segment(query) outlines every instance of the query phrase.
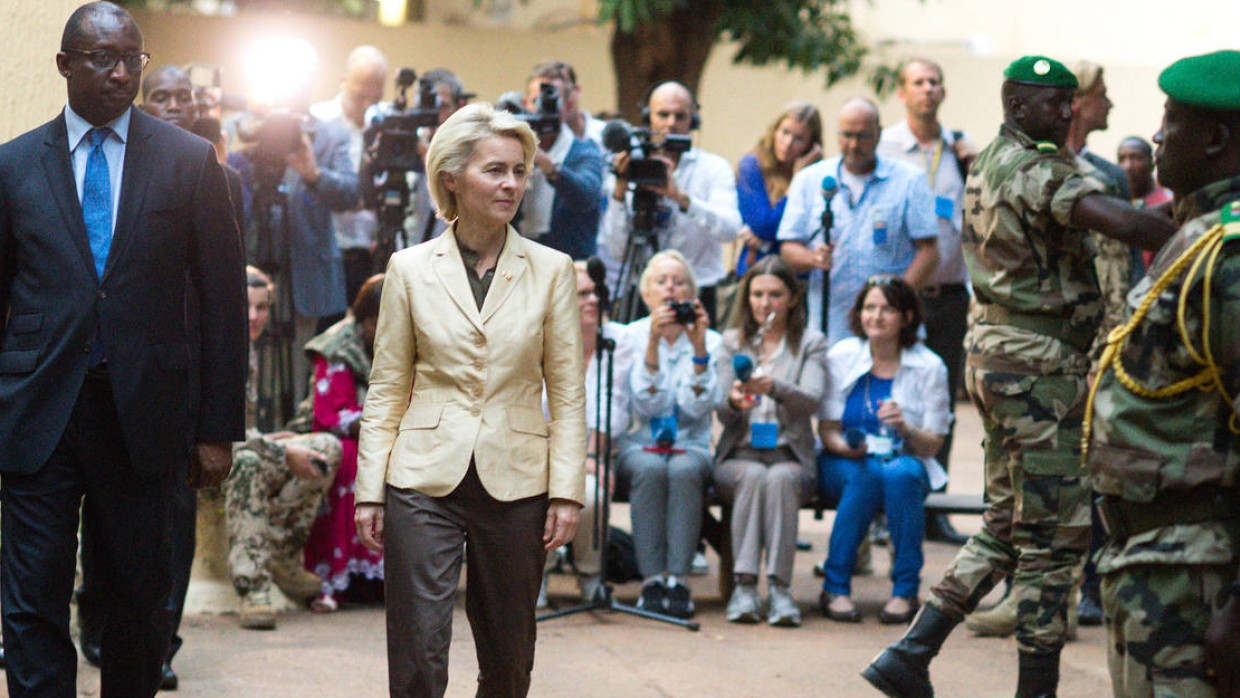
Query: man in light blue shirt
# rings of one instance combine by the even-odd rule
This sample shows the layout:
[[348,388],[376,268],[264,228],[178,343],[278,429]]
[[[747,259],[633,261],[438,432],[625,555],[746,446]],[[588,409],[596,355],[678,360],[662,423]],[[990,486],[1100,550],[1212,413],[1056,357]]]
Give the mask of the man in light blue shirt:
[[[876,105],[863,97],[847,101],[840,112],[838,134],[841,155],[802,169],[790,183],[786,208],[776,237],[784,243],[780,255],[801,273],[810,272],[808,298],[809,326],[824,331],[831,344],[851,335],[847,316],[859,292],[870,277],[881,272],[901,276],[916,289],[928,280],[939,262],[934,200],[923,172],[904,162],[877,158],[876,149],[881,129]],[[827,328],[823,328],[823,272],[830,270]],[[823,237],[822,220],[829,199],[833,219],[827,240]],[[836,190],[824,190],[823,181],[828,175],[839,185]]]

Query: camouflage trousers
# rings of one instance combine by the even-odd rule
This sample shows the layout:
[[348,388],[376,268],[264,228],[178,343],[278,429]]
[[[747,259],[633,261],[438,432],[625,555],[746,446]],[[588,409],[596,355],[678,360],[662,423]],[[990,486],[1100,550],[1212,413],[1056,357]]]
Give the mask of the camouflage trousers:
[[[232,472],[223,487],[225,496],[225,517],[229,543],[228,563],[234,587],[240,595],[270,588],[271,576],[269,565],[271,561],[294,561],[300,567],[304,546],[324,495],[333,481],[341,460],[340,439],[329,433],[298,434],[282,441],[273,447],[263,440],[253,439],[234,451]],[[284,446],[297,446],[317,451],[327,456],[328,471],[326,475],[309,480],[296,477],[284,461]]]
[[1181,565],[1159,564],[1129,565],[1101,577],[1101,595],[1107,621],[1108,641],[1108,663],[1116,698],[1216,698],[1216,690],[1205,674],[1203,640],[1214,607],[1213,601],[1218,591],[1235,580],[1235,563],[1216,565]]
[[983,370],[971,366],[966,369],[966,386],[983,420],[987,510],[983,519],[983,529],[962,548],[941,581],[932,588],[929,602],[952,617],[964,618],[1001,579],[1014,573],[1013,593],[1018,593],[1016,637],[1021,651],[1049,652],[1062,647],[1067,631],[1066,610],[1075,572],[1088,546],[1090,526],[1089,492],[1085,489],[1080,447],[1082,421],[1087,385],[1085,375],[1040,376]]

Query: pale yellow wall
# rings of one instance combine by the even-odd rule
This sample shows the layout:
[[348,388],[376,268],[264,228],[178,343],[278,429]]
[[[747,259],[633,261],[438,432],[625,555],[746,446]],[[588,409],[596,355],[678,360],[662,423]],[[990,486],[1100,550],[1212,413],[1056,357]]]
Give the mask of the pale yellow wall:
[[[1119,139],[1133,133],[1148,136],[1157,128],[1163,99],[1155,84],[1158,71],[1176,57],[1226,46],[1226,27],[1240,26],[1240,3],[1219,3],[1212,0],[1179,0],[1176,13],[1166,13],[1166,3],[1149,0],[1046,0],[1033,4],[1011,0],[882,0],[853,3],[856,25],[887,61],[922,53],[944,65],[949,95],[941,116],[946,124],[969,131],[980,144],[992,138],[1001,117],[998,95],[1002,69],[1011,59],[1028,52],[1043,52],[1067,61],[1085,57],[1103,63],[1115,108],[1109,131],[1091,136],[1090,147],[1110,158]],[[419,72],[438,66],[451,67],[482,99],[493,99],[505,90],[520,89],[528,68],[542,57],[557,57],[574,63],[584,88],[586,108],[614,110],[614,82],[608,49],[610,30],[572,21],[593,14],[588,0],[489,0],[476,9],[473,0],[429,0],[428,16],[441,20],[391,29],[360,21],[306,16],[254,16],[218,18],[162,14],[137,14],[156,64],[197,61],[224,65],[229,90],[243,88],[242,55],[249,44],[267,33],[297,34],[317,46],[321,59],[315,99],[327,98],[337,90],[338,67],[351,46],[374,43],[387,53],[393,66],[409,65]],[[699,144],[734,161],[750,149],[769,119],[788,101],[806,98],[823,108],[828,129],[827,152],[834,153],[834,114],[847,98],[870,91],[859,78],[824,91],[821,77],[777,67],[742,68],[731,65],[732,47],[718,46],[705,72],[699,96],[705,125],[697,137]],[[22,39],[0,63],[5,88],[0,99],[0,135],[10,137],[50,117],[63,102],[63,85],[51,64],[61,26],[76,1],[3,0],[0,14]],[[885,124],[902,117],[901,107],[892,97],[881,104]],[[496,25],[494,8],[507,4],[507,27]],[[991,50],[978,53],[965,42],[981,37],[975,44]],[[567,28],[532,30],[560,22]]]
[[66,102],[64,82],[57,72],[54,61],[65,21],[81,0],[3,0],[0,4],[0,23],[10,40],[0,59],[0,143],[51,119]]

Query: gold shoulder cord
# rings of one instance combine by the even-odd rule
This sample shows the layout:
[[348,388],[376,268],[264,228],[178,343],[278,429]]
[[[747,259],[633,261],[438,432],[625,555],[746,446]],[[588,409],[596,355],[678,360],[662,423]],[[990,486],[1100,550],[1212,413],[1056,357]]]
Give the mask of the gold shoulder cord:
[[[1094,402],[1101,377],[1108,368],[1113,369],[1117,380],[1128,390],[1142,397],[1159,399],[1174,396],[1192,389],[1217,389],[1230,407],[1232,400],[1226,390],[1208,340],[1211,322],[1210,299],[1214,269],[1224,241],[1225,226],[1221,223],[1211,229],[1178,257],[1168,270],[1157,279],[1127,323],[1112,330],[1107,339],[1107,345],[1101,358],[1097,375],[1089,393],[1083,424],[1082,458],[1087,454],[1090,441]],[[1179,294],[1177,309],[1177,328],[1190,356],[1205,367],[1198,374],[1157,389],[1147,388],[1128,373],[1123,366],[1121,355],[1124,344],[1157,299],[1168,286],[1179,277],[1191,263],[1186,279],[1192,279],[1204,265],[1201,352],[1196,349],[1189,335],[1186,316],[1187,300],[1192,284],[1185,283]],[[1234,410],[1227,427],[1234,433],[1240,434],[1240,417]]]

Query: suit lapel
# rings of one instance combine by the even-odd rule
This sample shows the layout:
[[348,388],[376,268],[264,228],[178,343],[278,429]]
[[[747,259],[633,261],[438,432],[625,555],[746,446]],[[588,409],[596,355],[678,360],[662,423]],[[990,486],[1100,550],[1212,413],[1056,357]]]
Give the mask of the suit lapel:
[[96,279],[94,260],[90,247],[76,185],[69,151],[67,131],[63,114],[50,123],[44,143],[46,147],[42,155],[42,164],[52,197],[60,213],[73,244],[77,249],[90,278]]
[[147,150],[152,133],[147,127],[146,119],[153,119],[135,107],[131,107],[131,114],[125,153],[122,181],[116,221],[104,273],[105,280],[133,237],[134,226],[148,190],[149,170],[149,160]]
[[528,267],[527,256],[524,247],[527,243],[515,230],[512,226],[508,226],[505,244],[498,260],[492,284],[481,309],[481,320],[485,324],[505,302],[510,296]]
[[483,328],[478,309],[465,272],[464,263],[455,239],[454,229],[450,229],[435,241],[434,262],[433,266],[436,274],[449,296],[463,314],[467,317],[477,330],[482,332]]

